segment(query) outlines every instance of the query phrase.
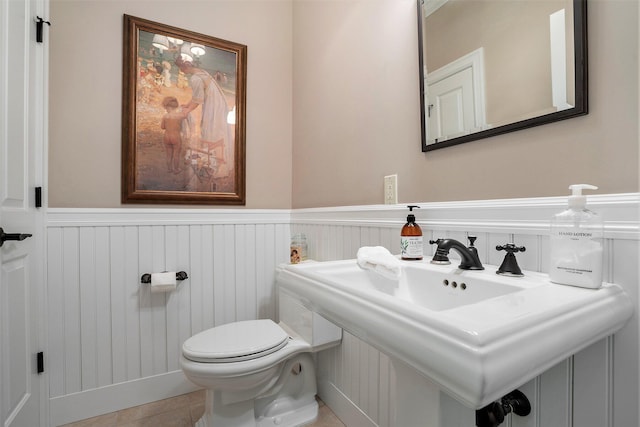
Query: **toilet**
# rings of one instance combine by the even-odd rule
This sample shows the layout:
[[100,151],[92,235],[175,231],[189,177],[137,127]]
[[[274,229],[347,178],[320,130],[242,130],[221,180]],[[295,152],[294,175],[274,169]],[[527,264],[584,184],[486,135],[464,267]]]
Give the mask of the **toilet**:
[[[315,313],[309,312],[293,299],[287,297],[280,301],[281,322],[277,324],[269,319],[252,320],[229,323],[200,332],[185,341],[182,348],[181,367],[186,377],[194,383],[206,389],[205,414],[194,426],[199,427],[293,427],[310,424],[317,419],[318,409],[316,398],[316,378],[312,353],[339,344],[342,336],[342,330]],[[284,321],[287,317],[300,327],[298,332]]]

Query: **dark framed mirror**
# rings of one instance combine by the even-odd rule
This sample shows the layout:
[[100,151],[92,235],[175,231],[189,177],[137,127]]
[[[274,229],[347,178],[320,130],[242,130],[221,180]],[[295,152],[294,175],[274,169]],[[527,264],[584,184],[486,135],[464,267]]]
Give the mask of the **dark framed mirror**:
[[417,0],[418,22],[422,145],[422,152],[430,151],[588,114],[587,25],[586,0]]

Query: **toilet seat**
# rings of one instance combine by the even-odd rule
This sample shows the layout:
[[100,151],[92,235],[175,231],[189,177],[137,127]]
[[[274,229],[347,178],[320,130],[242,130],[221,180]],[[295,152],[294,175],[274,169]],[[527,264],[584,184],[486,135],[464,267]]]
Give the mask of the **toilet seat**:
[[201,332],[186,340],[183,345],[183,357],[195,362],[210,363],[223,363],[236,362],[256,359],[271,354],[286,346],[289,339],[288,334],[279,326],[270,319],[254,320],[235,322],[212,328]]

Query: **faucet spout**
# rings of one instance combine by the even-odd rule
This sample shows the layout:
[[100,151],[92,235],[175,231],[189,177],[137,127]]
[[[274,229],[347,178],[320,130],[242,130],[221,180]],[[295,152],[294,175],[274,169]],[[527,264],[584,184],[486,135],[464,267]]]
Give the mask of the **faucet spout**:
[[461,263],[459,266],[460,269],[469,270],[485,270],[478,256],[477,250],[473,245],[475,238],[470,236],[471,245],[467,247],[460,242],[454,239],[439,239],[430,241],[431,244],[437,244],[437,248],[432,260],[432,263],[440,264],[448,262],[448,254],[451,249],[455,250],[461,257]]

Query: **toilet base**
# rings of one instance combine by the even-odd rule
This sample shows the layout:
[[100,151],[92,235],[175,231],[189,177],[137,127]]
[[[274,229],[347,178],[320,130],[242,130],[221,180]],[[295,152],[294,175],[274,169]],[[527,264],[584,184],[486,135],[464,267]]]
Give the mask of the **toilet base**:
[[[256,420],[255,427],[300,427],[308,425],[316,421],[318,416],[318,405],[316,401],[313,401],[306,405],[295,410],[272,417],[263,417],[259,420]],[[211,427],[207,422],[207,414],[204,414],[194,425],[194,427]]]
[[256,427],[301,427],[312,423],[317,420],[318,412],[318,403],[314,400],[306,405],[298,408],[294,411],[287,412],[273,417],[264,417],[256,421]]
[[256,386],[252,389],[231,391],[212,388],[206,390],[205,405],[205,413],[195,426],[199,427],[299,427],[307,425],[316,421],[318,413],[318,405],[315,395],[317,391],[313,359],[310,353],[301,353],[283,362],[271,377],[270,381]]

